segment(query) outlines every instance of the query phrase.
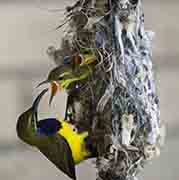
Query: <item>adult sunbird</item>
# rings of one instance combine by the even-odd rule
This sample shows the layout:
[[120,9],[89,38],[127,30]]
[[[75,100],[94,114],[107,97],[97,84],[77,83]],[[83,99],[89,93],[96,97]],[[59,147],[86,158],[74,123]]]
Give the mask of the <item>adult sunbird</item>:
[[71,178],[75,180],[76,178],[75,169],[75,165],[84,160],[93,156],[89,149],[87,147],[85,143],[88,138],[88,132],[79,133],[74,130],[73,126],[69,123],[62,120],[61,121],[54,118],[51,118],[38,121],[38,111],[37,111],[39,103],[42,97],[49,89],[44,89],[38,96],[35,100],[31,108],[30,108],[22,114],[20,115],[18,119],[16,128],[18,137],[26,143],[33,146],[37,147],[55,166],[66,174]]

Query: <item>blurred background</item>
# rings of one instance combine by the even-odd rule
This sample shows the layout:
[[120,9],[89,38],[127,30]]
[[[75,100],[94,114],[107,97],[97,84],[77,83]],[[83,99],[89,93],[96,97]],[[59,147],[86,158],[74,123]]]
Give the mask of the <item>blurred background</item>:
[[[48,46],[53,45],[59,47],[62,32],[53,30],[59,25],[63,15],[63,11],[50,12],[49,9],[63,9],[66,5],[70,5],[73,0],[0,0],[0,93],[0,111],[1,115],[0,126],[0,179],[7,180],[37,180],[41,179],[45,180],[50,179],[57,180],[61,179],[65,180],[69,179],[59,171],[36,150],[20,142],[16,135],[15,126],[18,115],[28,108],[31,104],[32,100],[36,93],[35,86],[46,77],[48,71],[54,66],[53,62],[49,60],[46,54],[46,50]],[[179,134],[178,130],[179,124],[179,112],[178,108],[179,96],[179,84],[178,80],[179,76],[179,50],[178,41],[179,25],[178,21],[179,13],[179,1],[175,0],[171,1],[163,0],[143,0],[145,15],[145,19],[146,29],[151,29],[156,33],[153,45],[153,60],[156,73],[156,80],[161,103],[161,118],[167,123],[167,133],[166,144],[162,151],[161,156],[148,164],[139,179],[152,180],[179,180],[179,167],[178,163],[179,159],[178,152],[179,154]],[[88,160],[77,167],[78,180],[90,180],[95,179],[95,165]],[[56,102],[55,109],[63,116],[65,95],[63,93]]]

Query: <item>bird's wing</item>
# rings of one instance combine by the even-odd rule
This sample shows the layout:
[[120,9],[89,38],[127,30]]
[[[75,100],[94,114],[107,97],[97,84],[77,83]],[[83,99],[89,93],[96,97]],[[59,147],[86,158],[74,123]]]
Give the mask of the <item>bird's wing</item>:
[[59,169],[69,176],[71,178],[74,180],[76,180],[75,167],[74,161],[72,156],[72,152],[69,145],[65,139],[65,138],[60,135],[55,135],[57,136],[49,137],[49,142],[42,146],[39,146],[38,148],[47,158],[49,160]]

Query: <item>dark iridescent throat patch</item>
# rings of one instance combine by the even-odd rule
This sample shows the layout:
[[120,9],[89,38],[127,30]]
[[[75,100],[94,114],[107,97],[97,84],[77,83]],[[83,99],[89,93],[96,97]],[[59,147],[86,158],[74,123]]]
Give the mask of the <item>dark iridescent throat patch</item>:
[[47,118],[49,119],[40,120],[37,125],[37,132],[41,135],[46,135],[48,136],[55,135],[59,130],[62,126],[61,124],[57,119],[53,118]]

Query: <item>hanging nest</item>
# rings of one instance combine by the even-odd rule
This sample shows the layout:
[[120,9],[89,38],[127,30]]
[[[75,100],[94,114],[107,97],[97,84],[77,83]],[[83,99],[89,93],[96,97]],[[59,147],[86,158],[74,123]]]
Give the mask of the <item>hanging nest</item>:
[[79,131],[88,131],[91,139],[93,143],[91,148],[97,152],[98,156],[96,163],[98,170],[99,179],[107,180],[107,179],[132,180],[143,167],[146,162],[155,156],[159,155],[159,148],[163,139],[163,125],[159,117],[159,101],[156,90],[152,66],[152,54],[151,50],[152,32],[144,30],[144,17],[141,6],[140,0],[136,1],[132,0],[124,1],[114,0],[80,0],[73,6],[66,8],[66,16],[63,24],[56,29],[66,27],[60,48],[49,47],[47,53],[58,65],[53,74],[59,79],[52,78],[61,88],[66,90],[68,97],[65,119],[75,125]]

